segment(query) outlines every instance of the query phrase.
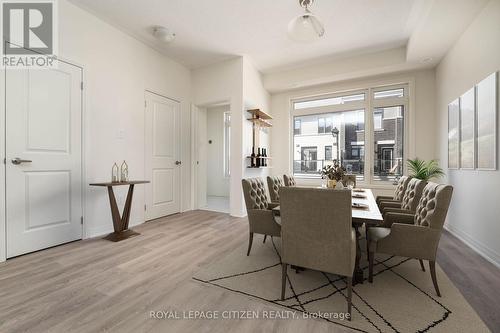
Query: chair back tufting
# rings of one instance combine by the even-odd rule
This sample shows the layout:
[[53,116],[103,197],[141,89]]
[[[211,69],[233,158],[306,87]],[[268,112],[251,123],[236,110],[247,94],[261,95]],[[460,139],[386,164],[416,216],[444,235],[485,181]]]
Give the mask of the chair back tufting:
[[279,188],[284,186],[284,184],[282,178],[277,176],[274,177],[268,176],[267,179],[268,188],[271,200],[271,202],[279,202]]
[[412,177],[406,176],[401,176],[398,181],[398,183],[396,187],[393,199],[397,201],[402,201],[409,182],[410,181]]
[[266,193],[265,184],[261,178],[249,178],[247,179],[242,179],[242,184],[244,195],[247,211],[253,209],[268,209],[268,198]]
[[427,182],[416,178],[412,178],[409,182],[402,200],[401,208],[407,210],[411,212],[415,212],[417,208],[419,202],[422,195],[423,190],[427,183]]
[[343,176],[342,182],[345,187],[347,187],[347,183],[348,181],[352,181],[353,182],[353,186],[356,187],[357,181],[356,175],[352,174],[347,174]]
[[294,177],[291,175],[284,175],[283,177],[285,186],[296,186],[296,182]]
[[415,224],[417,225],[441,230],[443,227],[451,200],[453,189],[452,185],[445,185],[429,182],[425,187],[417,208],[415,216]]

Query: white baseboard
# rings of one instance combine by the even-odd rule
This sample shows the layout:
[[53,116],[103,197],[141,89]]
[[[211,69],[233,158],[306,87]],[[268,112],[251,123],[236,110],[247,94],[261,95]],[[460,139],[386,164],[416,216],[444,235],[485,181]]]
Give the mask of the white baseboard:
[[469,235],[455,228],[448,224],[444,224],[444,228],[454,236],[460,240],[481,256],[485,259],[490,262],[498,268],[500,268],[500,255],[493,250],[483,244],[479,242]]

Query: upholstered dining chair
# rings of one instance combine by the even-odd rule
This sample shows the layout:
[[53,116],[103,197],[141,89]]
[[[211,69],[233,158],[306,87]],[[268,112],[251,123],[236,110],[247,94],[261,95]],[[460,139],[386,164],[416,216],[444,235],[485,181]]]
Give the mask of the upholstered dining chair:
[[405,214],[387,214],[389,227],[380,227],[370,228],[368,232],[369,250],[369,282],[373,282],[373,266],[375,253],[381,253],[423,260],[428,260],[432,281],[437,295],[441,296],[436,277],[435,266],[436,254],[440,238],[450,202],[452,197],[453,187],[449,185],[442,185],[430,182],[426,185],[416,211],[415,215]]
[[284,184],[286,186],[296,186],[296,182],[294,176],[285,174],[284,176],[283,174]]
[[347,183],[348,181],[352,181],[353,182],[353,186],[356,187],[356,175],[351,174],[347,174],[343,176],[342,182],[345,188],[346,186],[347,188]]
[[276,221],[272,209],[278,205],[269,202],[263,180],[259,178],[251,178],[247,179],[243,179],[242,184],[246,206],[249,224],[249,242],[247,256],[250,254],[254,233],[263,234],[265,240],[266,236],[276,237],[280,237],[281,233],[281,227]]
[[388,212],[409,213],[414,213],[417,207],[423,191],[428,182],[416,178],[412,178],[408,183],[403,197],[401,202],[380,201],[379,208],[384,217]]
[[410,181],[412,177],[410,176],[401,176],[399,179],[393,196],[378,196],[377,195],[376,200],[378,206],[382,201],[389,202],[401,202],[409,182]]
[[280,201],[279,188],[284,186],[283,180],[281,177],[275,176],[274,177],[268,176],[267,179],[267,184],[272,204],[273,203],[279,204]]
[[280,202],[282,233],[282,284],[281,299],[283,300],[285,296],[287,269],[288,265],[292,265],[346,277],[348,311],[351,315],[352,285],[352,279],[356,254],[356,239],[355,232],[352,226],[351,197],[350,191],[293,187],[282,187],[280,194]]

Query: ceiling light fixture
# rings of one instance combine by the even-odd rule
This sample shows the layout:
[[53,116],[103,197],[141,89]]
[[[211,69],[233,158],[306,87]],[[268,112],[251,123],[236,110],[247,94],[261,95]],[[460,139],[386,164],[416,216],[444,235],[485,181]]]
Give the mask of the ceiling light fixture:
[[153,36],[162,41],[168,43],[172,42],[175,38],[176,34],[169,29],[165,27],[161,26],[157,26],[153,28]]
[[321,21],[309,10],[309,6],[311,6],[314,2],[314,0],[299,0],[299,5],[305,9],[305,13],[291,20],[288,26],[288,34],[290,38],[296,41],[303,42],[311,42],[320,38],[324,35],[325,31],[324,27]]

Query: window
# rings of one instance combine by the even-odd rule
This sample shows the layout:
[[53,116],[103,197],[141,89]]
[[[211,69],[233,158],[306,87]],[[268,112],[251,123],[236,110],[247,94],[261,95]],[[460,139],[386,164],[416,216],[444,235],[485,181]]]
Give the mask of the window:
[[[355,110],[351,111],[341,111],[318,115],[317,114],[298,116],[294,116],[294,122],[300,121],[303,129],[301,135],[294,134],[294,150],[293,154],[294,162],[293,169],[296,176],[314,176],[319,177],[320,170],[325,166],[333,163],[332,160],[339,159],[346,167],[348,166],[361,179],[363,178],[364,166],[364,157],[359,154],[356,156],[352,156],[352,146],[356,146],[358,150],[364,147],[364,132],[356,130],[361,126],[364,126],[364,110]],[[318,160],[317,151],[324,151],[324,157]],[[329,127],[333,127],[333,131],[325,132],[327,122]],[[328,123],[325,119],[329,119]]]
[[332,159],[332,146],[325,146],[325,156],[324,160],[327,161],[333,160]]
[[325,118],[318,118],[318,134],[324,134],[325,132]]
[[395,97],[399,98],[404,96],[404,88],[398,88],[400,89],[385,90],[374,92],[374,99],[380,99],[384,98]]
[[[380,107],[374,110],[374,126],[376,131],[374,133],[374,174],[373,181],[388,181],[393,180],[398,176],[402,175],[404,161],[403,157],[404,147],[404,105]],[[377,118],[379,114],[383,121],[382,126],[377,129]]]
[[300,135],[301,133],[301,121],[299,120],[295,120],[294,123],[294,135]]
[[230,112],[224,112],[224,176],[226,177],[230,177],[230,141],[231,143],[230,134]]
[[325,133],[331,133],[332,131],[332,118],[326,118],[325,125]]
[[374,126],[375,130],[383,130],[383,125],[382,127],[383,121],[383,111],[379,110],[376,110],[374,113]]
[[[319,177],[322,168],[338,158],[349,172],[356,175],[359,181],[366,181],[370,183],[386,182],[391,183],[403,173],[405,148],[405,112],[408,106],[408,85],[403,85],[369,88],[355,92],[298,100],[292,102],[292,115],[294,123],[292,150],[294,175],[298,177]],[[369,149],[365,150],[365,142],[368,138],[370,143]],[[365,119],[371,118],[370,126],[365,126]],[[366,158],[370,163],[364,167]]]
[[309,108],[318,107],[337,105],[345,104],[350,102],[359,101],[365,101],[365,93],[360,94],[356,94],[337,97],[329,98],[316,99],[312,100],[297,102],[294,103],[294,109],[296,110]]
[[301,159],[300,172],[306,174],[311,173],[315,174],[318,173],[317,152],[317,147],[301,147]]

